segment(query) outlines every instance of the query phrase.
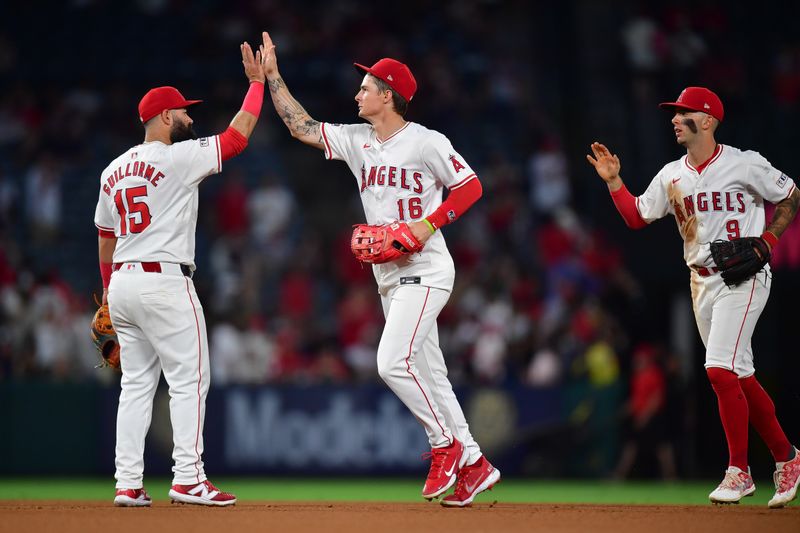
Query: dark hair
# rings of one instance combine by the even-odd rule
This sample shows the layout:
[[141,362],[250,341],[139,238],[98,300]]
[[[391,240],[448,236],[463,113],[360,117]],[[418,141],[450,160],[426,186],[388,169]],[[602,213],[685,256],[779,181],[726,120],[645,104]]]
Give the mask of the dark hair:
[[390,91],[392,92],[392,100],[394,109],[400,116],[404,116],[408,108],[408,101],[393,89],[391,87],[388,83],[371,74],[370,75],[375,82],[379,91],[381,92]]

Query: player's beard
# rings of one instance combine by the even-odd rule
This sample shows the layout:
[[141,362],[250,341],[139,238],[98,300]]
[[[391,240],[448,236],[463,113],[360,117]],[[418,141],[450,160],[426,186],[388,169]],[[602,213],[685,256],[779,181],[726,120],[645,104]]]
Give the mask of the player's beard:
[[193,129],[191,124],[185,123],[181,123],[176,121],[170,131],[170,140],[172,144],[184,141],[197,139],[197,135]]

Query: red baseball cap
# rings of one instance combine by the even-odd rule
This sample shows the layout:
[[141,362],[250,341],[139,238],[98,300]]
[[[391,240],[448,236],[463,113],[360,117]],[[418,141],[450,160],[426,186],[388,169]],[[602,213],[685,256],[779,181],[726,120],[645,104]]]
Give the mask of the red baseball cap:
[[417,83],[408,66],[392,58],[382,58],[371,67],[369,67],[356,63],[353,64],[360,73],[368,73],[385,82],[396,92],[408,101],[411,101],[417,89]]
[[186,108],[187,107],[202,102],[202,100],[186,100],[180,92],[176,88],[169,86],[164,86],[151,89],[146,93],[139,103],[138,107],[139,117],[142,123],[145,123],[165,110]]
[[677,107],[707,113],[722,122],[724,115],[724,110],[723,105],[719,97],[712,91],[704,87],[687,87],[680,94],[676,102],[665,102],[658,105],[662,108],[673,108]]

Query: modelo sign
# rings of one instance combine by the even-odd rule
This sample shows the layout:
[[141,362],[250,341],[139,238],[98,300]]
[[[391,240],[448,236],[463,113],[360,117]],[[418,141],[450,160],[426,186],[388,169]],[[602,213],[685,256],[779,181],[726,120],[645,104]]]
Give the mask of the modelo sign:
[[314,387],[310,389],[229,389],[224,399],[224,462],[229,469],[240,471],[265,470],[310,471],[390,471],[405,472],[424,469],[429,465],[419,456],[429,448],[424,429],[390,391],[373,387],[363,387],[346,390]]

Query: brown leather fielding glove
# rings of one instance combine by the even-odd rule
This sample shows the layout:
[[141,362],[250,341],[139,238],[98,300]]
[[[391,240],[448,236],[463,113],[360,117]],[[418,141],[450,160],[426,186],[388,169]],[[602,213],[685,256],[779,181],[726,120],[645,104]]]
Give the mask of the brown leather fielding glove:
[[116,370],[120,370],[120,348],[116,333],[111,322],[108,305],[104,304],[99,307],[94,316],[91,323],[90,333],[93,341],[102,359],[98,367],[110,367]]

